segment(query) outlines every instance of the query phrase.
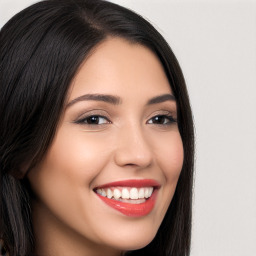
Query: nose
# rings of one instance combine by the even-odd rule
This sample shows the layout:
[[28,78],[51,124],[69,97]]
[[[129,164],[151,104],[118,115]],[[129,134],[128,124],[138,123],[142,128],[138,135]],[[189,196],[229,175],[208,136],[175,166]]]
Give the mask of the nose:
[[135,167],[141,169],[148,167],[152,164],[153,158],[152,150],[141,127],[133,125],[128,126],[124,127],[120,132],[117,139],[117,146],[115,151],[114,160],[117,165],[122,167],[126,166],[130,166]]

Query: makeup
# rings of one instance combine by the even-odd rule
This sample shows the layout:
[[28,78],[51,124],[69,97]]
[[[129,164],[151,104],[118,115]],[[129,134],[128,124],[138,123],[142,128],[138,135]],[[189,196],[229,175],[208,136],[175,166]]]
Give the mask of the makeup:
[[141,217],[149,214],[154,208],[157,196],[158,190],[160,188],[160,184],[154,180],[148,179],[144,179],[142,180],[127,180],[114,182],[102,185],[94,189],[95,192],[100,199],[109,206],[127,216],[134,217]]
[[65,110],[57,128],[55,136],[44,157],[27,175],[35,198],[32,203],[35,221],[35,233],[42,243],[42,247],[47,249],[46,255],[50,255],[56,249],[55,255],[114,255],[113,250],[117,250],[116,255],[121,255],[120,251],[134,250],[145,247],[155,236],[164,218],[173,197],[183,164],[183,145],[177,121],[177,108],[169,82],[162,65],[157,56],[150,49],[138,44],[132,44],[120,38],[111,38],[105,40],[80,67],[70,87],[70,93],[67,102],[71,102]]

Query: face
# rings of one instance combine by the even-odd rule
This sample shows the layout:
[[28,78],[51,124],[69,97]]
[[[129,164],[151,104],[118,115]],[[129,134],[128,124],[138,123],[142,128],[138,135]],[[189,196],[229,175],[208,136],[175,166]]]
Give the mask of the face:
[[55,138],[46,155],[39,165],[27,175],[35,196],[33,203],[33,219],[37,250],[48,255],[83,255],[87,252],[91,255],[110,255],[119,255],[121,251],[132,250],[146,246],[154,237],[171,202],[183,163],[183,147],[177,124],[176,103],[169,83],[162,66],[157,57],[146,47],[136,44],[132,44],[122,39],[112,38],[101,43],[80,68],[70,87],[70,93]]

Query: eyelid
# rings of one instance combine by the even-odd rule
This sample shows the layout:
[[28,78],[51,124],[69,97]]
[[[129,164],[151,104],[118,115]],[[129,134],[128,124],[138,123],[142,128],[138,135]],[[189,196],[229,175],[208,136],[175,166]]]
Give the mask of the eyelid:
[[[178,123],[177,117],[177,113],[176,110],[174,110],[160,109],[150,114],[147,119],[146,123],[149,125],[151,125],[157,127],[166,128]],[[162,117],[166,119],[164,123],[157,123],[153,122],[153,119],[157,117]]]
[[[110,116],[105,110],[101,109],[94,109],[85,112],[77,117],[73,122],[73,123],[84,126],[90,127],[95,129],[97,125],[97,127],[102,127],[107,125],[111,123],[112,123]],[[87,119],[94,116],[98,116],[97,117],[106,119],[107,122],[106,123],[98,124],[91,124],[84,122]]]
[[175,119],[177,122],[177,115],[176,111],[164,110],[165,109],[160,110],[162,109],[158,110],[154,112],[149,115],[148,115],[147,119],[150,119],[156,116],[172,116],[174,120]]
[[[82,126],[84,131],[101,131],[106,129],[111,122],[107,117],[98,115],[88,115],[90,116],[81,117],[83,118],[79,119],[76,121],[74,123],[81,126],[81,128]],[[86,119],[88,123],[88,121],[90,117],[94,117],[103,118],[107,121],[105,122],[96,124],[86,123]]]
[[93,110],[89,110],[84,112],[75,118],[74,122],[76,122],[78,120],[90,117],[91,116],[98,116],[103,117],[109,120],[110,122],[110,115],[107,113],[108,112],[102,109],[91,109]]
[[[171,115],[154,115],[154,116],[150,118],[147,122],[148,124],[159,125],[166,125],[170,124],[177,123],[177,120]],[[163,117],[167,119],[168,119],[169,122],[165,124],[160,124],[150,123],[150,121],[153,121],[151,120],[157,117]]]

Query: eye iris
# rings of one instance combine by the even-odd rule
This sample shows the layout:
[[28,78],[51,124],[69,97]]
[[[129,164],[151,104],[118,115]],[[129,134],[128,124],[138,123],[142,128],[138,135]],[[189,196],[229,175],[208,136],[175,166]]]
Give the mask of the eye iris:
[[166,120],[165,116],[158,116],[154,117],[154,118],[153,122],[158,124],[162,124],[165,123],[165,118]]
[[99,122],[99,117],[97,116],[92,116],[88,118],[87,123],[90,124],[98,124]]

